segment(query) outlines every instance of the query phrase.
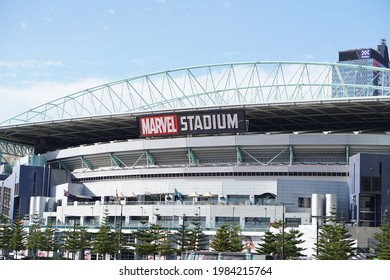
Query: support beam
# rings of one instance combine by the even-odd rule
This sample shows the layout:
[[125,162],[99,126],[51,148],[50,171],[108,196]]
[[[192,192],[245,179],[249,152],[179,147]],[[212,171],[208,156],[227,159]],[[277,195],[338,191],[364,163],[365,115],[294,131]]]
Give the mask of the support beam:
[[64,170],[69,171],[69,169],[67,165],[60,160],[59,161],[58,163],[59,167],[60,170]]
[[81,156],[80,158],[82,162],[83,167],[86,166],[88,170],[89,169],[92,170],[93,168],[92,164],[86,159],[85,160],[84,156]]
[[33,155],[34,153],[34,148],[32,145],[28,145],[15,142],[4,139],[0,139],[0,161],[7,161],[6,157],[9,156],[16,157],[20,158],[29,155]]
[[111,151],[110,155],[111,163],[117,167],[120,167],[125,166],[121,160],[113,153]]
[[151,154],[149,150],[146,150],[145,152],[147,160],[147,164],[148,166],[151,165],[156,165],[156,163],[155,159],[152,154]]
[[292,165],[294,162],[294,150],[293,145],[291,145],[289,146],[290,156],[290,160],[289,164]]
[[189,159],[189,164],[197,164],[198,162],[198,160],[192,150],[192,148],[188,148],[187,150],[187,154]]
[[237,162],[238,165],[242,164],[244,161],[244,159],[242,151],[240,147],[241,146],[236,146]]

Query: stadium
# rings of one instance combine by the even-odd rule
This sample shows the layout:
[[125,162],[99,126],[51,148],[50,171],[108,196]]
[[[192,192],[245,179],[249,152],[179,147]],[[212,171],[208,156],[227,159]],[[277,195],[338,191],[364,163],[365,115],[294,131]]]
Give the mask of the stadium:
[[[306,62],[258,62],[209,65],[163,71],[117,81],[80,91],[32,109],[0,123],[1,191],[0,212],[12,218],[18,212],[29,223],[32,215],[38,212],[42,225],[53,224],[61,230],[77,224],[96,232],[106,210],[112,224],[120,220],[123,231],[129,233],[143,225],[143,218],[149,223],[160,223],[172,231],[183,223],[198,215],[205,233],[211,238],[223,223],[239,223],[245,235],[258,242],[274,221],[283,220],[288,227],[306,227],[307,254],[312,253],[316,229],[333,208],[353,228],[376,228],[381,224],[382,214],[390,209],[390,72],[387,46],[383,41],[377,50],[369,48],[339,52],[339,61],[334,63]],[[366,237],[357,246],[369,247]]]

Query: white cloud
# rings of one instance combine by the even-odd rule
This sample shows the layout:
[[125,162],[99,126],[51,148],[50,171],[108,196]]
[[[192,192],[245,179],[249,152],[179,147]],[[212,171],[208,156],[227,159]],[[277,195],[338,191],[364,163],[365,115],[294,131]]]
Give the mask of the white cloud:
[[30,82],[25,84],[23,88],[19,88],[0,86],[0,94],[3,100],[6,100],[6,105],[2,106],[2,110],[0,112],[0,123],[5,120],[15,116],[26,111],[60,98],[92,87],[107,83],[109,81],[97,78],[89,78],[69,83],[49,82],[51,81],[39,82]]
[[114,16],[115,14],[116,16],[116,11],[115,7],[113,7],[108,10],[107,11],[108,13]]
[[0,67],[11,68],[22,68],[27,69],[36,68],[40,69],[44,68],[53,67],[53,66],[58,67],[63,66],[63,63],[59,61],[51,61],[53,60],[43,61],[32,60],[22,61],[8,61],[0,60]]
[[30,20],[24,19],[19,22],[20,27],[24,29],[28,27],[29,21]]
[[313,60],[314,59],[314,55],[312,54],[307,54],[303,55],[304,58],[308,60]]

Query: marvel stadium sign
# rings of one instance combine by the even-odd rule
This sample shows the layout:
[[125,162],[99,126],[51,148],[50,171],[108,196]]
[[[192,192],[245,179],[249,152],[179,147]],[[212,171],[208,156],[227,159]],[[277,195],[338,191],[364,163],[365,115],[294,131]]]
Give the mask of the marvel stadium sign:
[[213,111],[198,113],[200,112],[191,112],[139,117],[138,121],[140,129],[140,134],[142,137],[161,136],[191,134],[230,133],[241,132],[245,132],[245,114],[243,110],[231,110],[229,111]]

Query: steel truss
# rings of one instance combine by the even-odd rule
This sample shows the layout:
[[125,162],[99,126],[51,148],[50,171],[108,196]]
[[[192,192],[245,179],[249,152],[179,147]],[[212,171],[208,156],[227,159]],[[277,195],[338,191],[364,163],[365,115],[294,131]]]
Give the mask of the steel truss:
[[15,158],[23,157],[27,155],[31,155],[34,154],[34,148],[32,145],[28,145],[14,142],[8,140],[0,139],[0,162],[5,162],[9,163],[6,157],[8,156],[17,157]]
[[[334,63],[285,62],[253,62],[245,63],[210,65],[171,70],[134,77],[98,86],[74,93],[34,108],[2,122],[0,126],[5,126],[57,120],[98,116],[126,113],[135,113],[165,110],[178,110],[192,108],[215,107],[264,103],[322,101],[334,98],[348,98],[352,99],[367,98],[378,98],[390,96],[390,69]],[[371,78],[365,79],[363,84],[361,77],[364,73],[374,73]]]

